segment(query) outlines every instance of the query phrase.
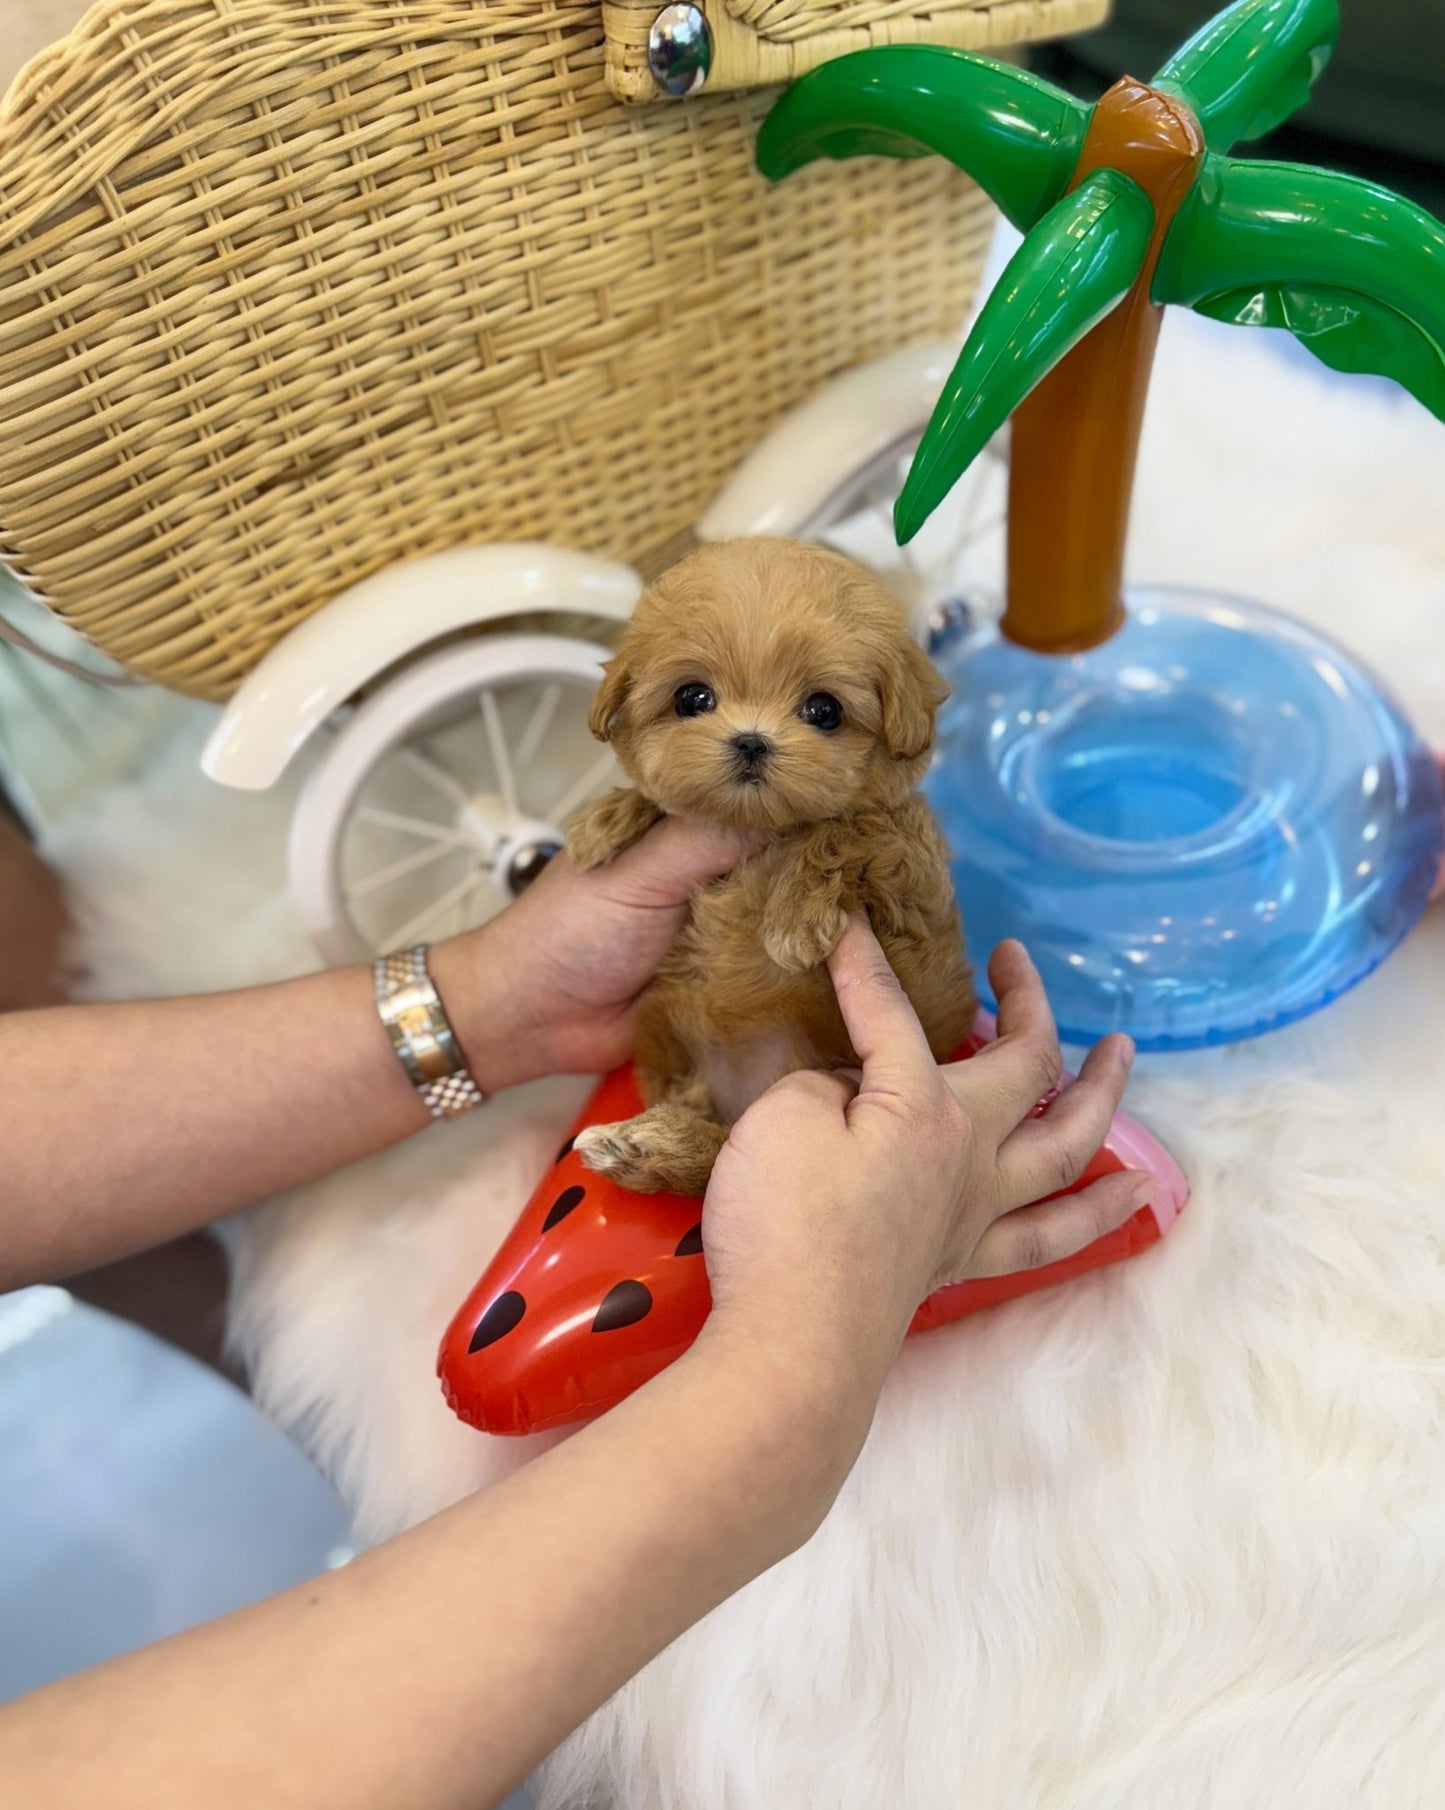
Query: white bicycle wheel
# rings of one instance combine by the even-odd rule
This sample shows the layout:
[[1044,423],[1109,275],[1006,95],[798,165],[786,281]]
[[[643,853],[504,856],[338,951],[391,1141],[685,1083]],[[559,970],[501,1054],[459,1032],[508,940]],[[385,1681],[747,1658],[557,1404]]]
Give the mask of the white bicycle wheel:
[[911,543],[900,549],[894,537],[892,512],[923,430],[921,426],[903,435],[841,483],[797,530],[800,538],[819,541],[857,558],[879,574],[910,610],[918,638],[930,646],[960,627],[986,618],[1001,610],[1005,562],[1008,462],[1007,429],[991,441]]
[[585,715],[608,649],[564,636],[499,632],[441,649],[382,686],[337,729],[308,778],[292,820],[289,854],[290,889],[297,908],[323,959],[337,964],[448,935],[483,922],[516,896],[561,846],[566,816],[617,778],[613,755],[589,736]]

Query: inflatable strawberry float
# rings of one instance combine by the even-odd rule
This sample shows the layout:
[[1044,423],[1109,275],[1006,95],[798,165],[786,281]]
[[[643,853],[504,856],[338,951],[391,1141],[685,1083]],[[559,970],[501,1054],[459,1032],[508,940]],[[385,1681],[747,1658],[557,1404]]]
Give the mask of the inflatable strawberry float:
[[[584,1168],[571,1144],[583,1127],[629,1118],[643,1106],[629,1065],[607,1076],[595,1091],[519,1220],[450,1324],[441,1345],[437,1369],[448,1404],[468,1424],[492,1434],[519,1435],[581,1421],[611,1407],[670,1364],[694,1341],[711,1309],[700,1199],[665,1193],[635,1194]],[[963,1282],[939,1289],[920,1305],[909,1331],[916,1333],[1124,1259],[1158,1242],[1187,1202],[1188,1187],[1175,1161],[1149,1133],[1123,1113],[1116,1116],[1108,1139],[1071,1192],[1124,1167],[1148,1172],[1158,1180],[1154,1196],[1123,1225],[1061,1262],[1019,1274]],[[992,1023],[983,1016],[962,1056],[972,1056],[993,1036]]]

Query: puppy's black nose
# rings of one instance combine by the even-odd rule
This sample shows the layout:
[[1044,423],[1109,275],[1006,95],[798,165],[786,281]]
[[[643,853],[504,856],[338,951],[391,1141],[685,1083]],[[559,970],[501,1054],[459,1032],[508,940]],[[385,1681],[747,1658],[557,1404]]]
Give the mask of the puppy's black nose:
[[754,733],[745,733],[734,736],[732,746],[740,761],[749,768],[754,768],[762,764],[773,751],[771,742],[764,736]]

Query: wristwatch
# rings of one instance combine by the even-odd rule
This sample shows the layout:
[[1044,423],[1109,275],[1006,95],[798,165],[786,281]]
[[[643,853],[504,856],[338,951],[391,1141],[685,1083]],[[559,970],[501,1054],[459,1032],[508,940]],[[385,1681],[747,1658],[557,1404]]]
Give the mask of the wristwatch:
[[397,1057],[434,1118],[453,1117],[482,1105],[486,1098],[468,1071],[458,1043],[427,968],[428,945],[421,944],[408,951],[377,957],[373,967],[376,1005]]

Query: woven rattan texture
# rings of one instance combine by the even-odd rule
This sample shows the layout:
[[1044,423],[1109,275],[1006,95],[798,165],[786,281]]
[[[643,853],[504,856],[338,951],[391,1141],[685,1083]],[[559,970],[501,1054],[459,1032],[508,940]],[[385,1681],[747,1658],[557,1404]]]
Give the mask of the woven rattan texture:
[[[812,0],[723,0],[726,12],[755,31],[760,38],[777,41],[795,41],[837,30],[863,29],[881,34],[906,28],[925,41],[942,41],[942,34],[952,28],[961,13],[1019,15],[1027,9],[1017,0],[932,0],[922,5],[906,0]],[[1060,14],[1065,10],[1056,0],[1028,0],[1027,10],[1034,14],[1035,35],[1061,30]]]
[[[733,90],[791,81],[826,60],[862,48],[893,43],[925,43],[983,52],[1093,27],[1109,15],[1109,0],[910,0],[701,0],[712,33],[713,59],[708,86]],[[605,0],[602,10],[607,33],[607,78],[613,93],[630,102],[652,101],[658,92],[648,67],[648,37],[661,0]]]
[[66,618],[130,668],[202,697],[224,697],[279,637],[347,585],[392,561],[461,543],[537,537],[647,564],[663,544],[677,541],[721,479],[785,408],[845,366],[960,322],[975,284],[990,214],[975,188],[939,161],[814,168],[772,191],[752,170],[752,143],[767,97],[723,95],[635,110],[608,95],[597,5],[444,3],[440,0],[134,0],[93,10],[72,37],[22,74],[0,115],[0,548],[8,562]]

